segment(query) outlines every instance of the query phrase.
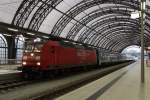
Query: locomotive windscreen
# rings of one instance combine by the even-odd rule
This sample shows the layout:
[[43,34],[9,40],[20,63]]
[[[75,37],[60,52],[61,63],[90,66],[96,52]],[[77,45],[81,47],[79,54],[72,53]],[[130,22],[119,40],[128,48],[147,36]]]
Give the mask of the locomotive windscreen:
[[25,52],[40,52],[41,49],[43,45],[43,43],[38,43],[40,42],[36,43],[27,43],[25,48]]

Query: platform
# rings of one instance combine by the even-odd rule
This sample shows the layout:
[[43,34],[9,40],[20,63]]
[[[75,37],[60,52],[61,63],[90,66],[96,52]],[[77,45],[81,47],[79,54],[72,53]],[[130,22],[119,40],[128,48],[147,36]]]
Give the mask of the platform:
[[18,67],[22,66],[18,64],[15,65],[0,65],[0,75],[9,74],[20,73],[22,71],[18,71],[18,69],[17,71]]
[[0,65],[0,75],[5,74],[9,74],[21,72],[16,69],[22,65],[16,64],[18,65]]
[[64,95],[57,98],[55,99],[58,100],[149,100],[150,98],[150,67],[145,67],[145,84],[142,84],[140,81],[140,61],[138,61],[126,67],[112,73],[106,76],[88,84],[67,94]]
[[8,80],[12,80],[17,79],[21,77],[21,71],[13,70],[0,70],[0,81]]
[[21,64],[15,64],[13,65],[7,64],[3,65],[0,65],[0,70],[17,70],[19,66],[20,68],[21,66]]
[[17,68],[21,65],[0,65],[0,81],[3,80],[9,80],[20,77],[21,71],[18,71]]

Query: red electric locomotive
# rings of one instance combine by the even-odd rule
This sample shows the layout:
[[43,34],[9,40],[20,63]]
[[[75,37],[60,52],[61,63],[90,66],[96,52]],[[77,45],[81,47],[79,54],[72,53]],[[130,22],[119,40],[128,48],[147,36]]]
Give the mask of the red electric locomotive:
[[45,42],[40,42],[28,43],[23,54],[22,62],[22,66],[23,70],[22,71],[27,74],[31,74],[34,72],[43,72],[51,70],[63,69],[68,68],[91,65],[96,65],[97,63],[97,61],[96,50],[91,48],[86,48],[83,46],[79,45],[75,45],[71,43],[62,41],[54,41],[50,40]]

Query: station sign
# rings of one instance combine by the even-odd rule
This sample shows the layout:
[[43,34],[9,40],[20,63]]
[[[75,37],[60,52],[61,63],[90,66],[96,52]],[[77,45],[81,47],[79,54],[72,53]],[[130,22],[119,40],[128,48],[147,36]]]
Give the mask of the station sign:
[[148,47],[144,47],[145,50],[150,50],[150,46],[146,46]]

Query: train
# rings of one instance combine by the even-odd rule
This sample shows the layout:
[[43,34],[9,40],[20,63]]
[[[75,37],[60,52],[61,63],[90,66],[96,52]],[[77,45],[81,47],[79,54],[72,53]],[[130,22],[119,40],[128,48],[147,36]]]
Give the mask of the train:
[[126,57],[124,55],[105,52],[107,51],[103,49],[98,49],[83,45],[75,43],[71,43],[67,41],[62,41],[46,40],[48,41],[36,42],[30,42],[26,43],[25,49],[23,53],[22,62],[22,72],[23,72],[25,76],[33,75],[33,73],[38,73],[38,75],[41,74],[52,71],[64,69],[68,69],[82,67],[88,67],[99,66],[104,63],[105,64],[122,61],[126,60]]

